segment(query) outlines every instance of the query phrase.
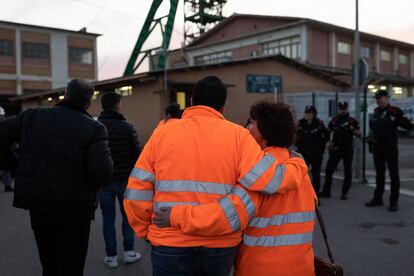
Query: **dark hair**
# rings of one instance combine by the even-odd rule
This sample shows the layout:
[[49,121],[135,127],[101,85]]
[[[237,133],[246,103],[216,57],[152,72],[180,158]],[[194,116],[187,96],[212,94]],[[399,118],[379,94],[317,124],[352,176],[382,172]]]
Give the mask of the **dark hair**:
[[101,104],[103,109],[106,110],[114,110],[117,104],[119,104],[121,100],[122,96],[114,92],[104,93],[101,99]]
[[176,103],[171,103],[171,104],[167,106],[165,110],[165,114],[166,116],[170,115],[172,118],[176,118],[180,119],[181,117],[181,112],[180,105],[179,105]]
[[94,89],[94,88],[93,84],[82,79],[72,79],[68,84],[66,89],[66,93],[65,100],[74,104],[82,108],[86,107],[90,102],[93,95]]
[[267,142],[267,146],[271,146],[287,148],[291,146],[294,142],[296,130],[295,121],[289,106],[287,104],[279,102],[275,102],[268,100],[260,100],[252,105],[250,112],[251,119],[257,122],[257,126],[263,138]]
[[223,108],[226,102],[227,95],[227,91],[226,87],[222,81],[218,77],[214,76],[208,76],[198,81],[195,86],[192,97],[192,101],[193,105],[204,105],[213,108],[218,111]]

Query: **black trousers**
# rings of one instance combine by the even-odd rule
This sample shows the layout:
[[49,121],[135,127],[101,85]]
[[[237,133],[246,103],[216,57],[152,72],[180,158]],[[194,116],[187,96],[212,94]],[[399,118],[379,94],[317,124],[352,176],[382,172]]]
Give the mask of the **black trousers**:
[[43,270],[43,276],[82,276],[85,264],[88,246],[90,229],[90,219],[84,219],[72,218],[62,215],[53,215],[43,212],[30,210],[31,224],[35,237]]
[[315,152],[317,153],[307,153],[303,154],[303,156],[307,165],[307,166],[311,168],[312,180],[313,187],[315,191],[316,194],[318,194],[320,190],[320,176],[321,168],[323,157],[323,153]]
[[385,186],[385,177],[386,165],[388,168],[391,181],[391,194],[389,199],[391,204],[397,203],[399,198],[400,186],[398,155],[399,155],[397,146],[391,145],[374,145],[373,153],[374,163],[376,171],[376,187],[374,197],[377,200],[382,200]]
[[344,172],[344,179],[342,189],[342,194],[345,195],[348,193],[351,186],[352,180],[352,171],[353,151],[353,147],[348,147],[344,148],[340,148],[329,152],[329,158],[327,162],[326,168],[325,183],[323,188],[323,192],[330,194],[331,190],[333,173],[341,159],[343,160]]

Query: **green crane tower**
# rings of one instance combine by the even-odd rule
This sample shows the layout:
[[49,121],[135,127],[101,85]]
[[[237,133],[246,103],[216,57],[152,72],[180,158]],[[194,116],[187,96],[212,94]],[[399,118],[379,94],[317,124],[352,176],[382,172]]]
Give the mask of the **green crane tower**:
[[[156,70],[160,70],[165,69],[167,53],[169,46],[174,25],[175,18],[179,0],[170,0],[170,7],[168,15],[159,17],[155,17],[158,10],[164,0],[153,0],[153,2],[147,16],[124,72],[124,76],[133,74],[146,58],[151,56],[155,53],[160,54],[154,65],[154,59],[150,58],[151,66]],[[223,7],[227,0],[184,0],[184,41],[186,44],[198,37],[224,19],[222,13]],[[162,44],[158,47],[142,50],[144,43],[149,39],[150,35],[158,25],[162,33]]]

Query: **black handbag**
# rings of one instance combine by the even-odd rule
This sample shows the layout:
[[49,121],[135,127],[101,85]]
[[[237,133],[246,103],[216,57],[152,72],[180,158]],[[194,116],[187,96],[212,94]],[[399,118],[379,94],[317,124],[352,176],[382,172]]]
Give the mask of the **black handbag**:
[[324,221],[322,215],[319,210],[315,203],[315,209],[320,227],[322,231],[323,236],[327,251],[328,259],[316,256],[315,255],[314,260],[315,272],[316,276],[343,276],[343,268],[339,264],[335,262],[331,249],[328,242],[328,238],[326,230]]

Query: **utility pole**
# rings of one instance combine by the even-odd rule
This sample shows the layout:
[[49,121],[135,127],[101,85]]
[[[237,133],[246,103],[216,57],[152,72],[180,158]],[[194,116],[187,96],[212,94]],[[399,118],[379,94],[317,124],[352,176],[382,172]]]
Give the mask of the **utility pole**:
[[[361,117],[360,114],[360,71],[360,67],[359,69],[360,63],[360,44],[359,21],[359,2],[360,1],[356,0],[356,23],[354,39],[354,65],[353,88],[355,92],[355,118],[360,122]],[[355,147],[354,173],[355,179],[360,180],[361,178],[361,152],[361,146]]]

